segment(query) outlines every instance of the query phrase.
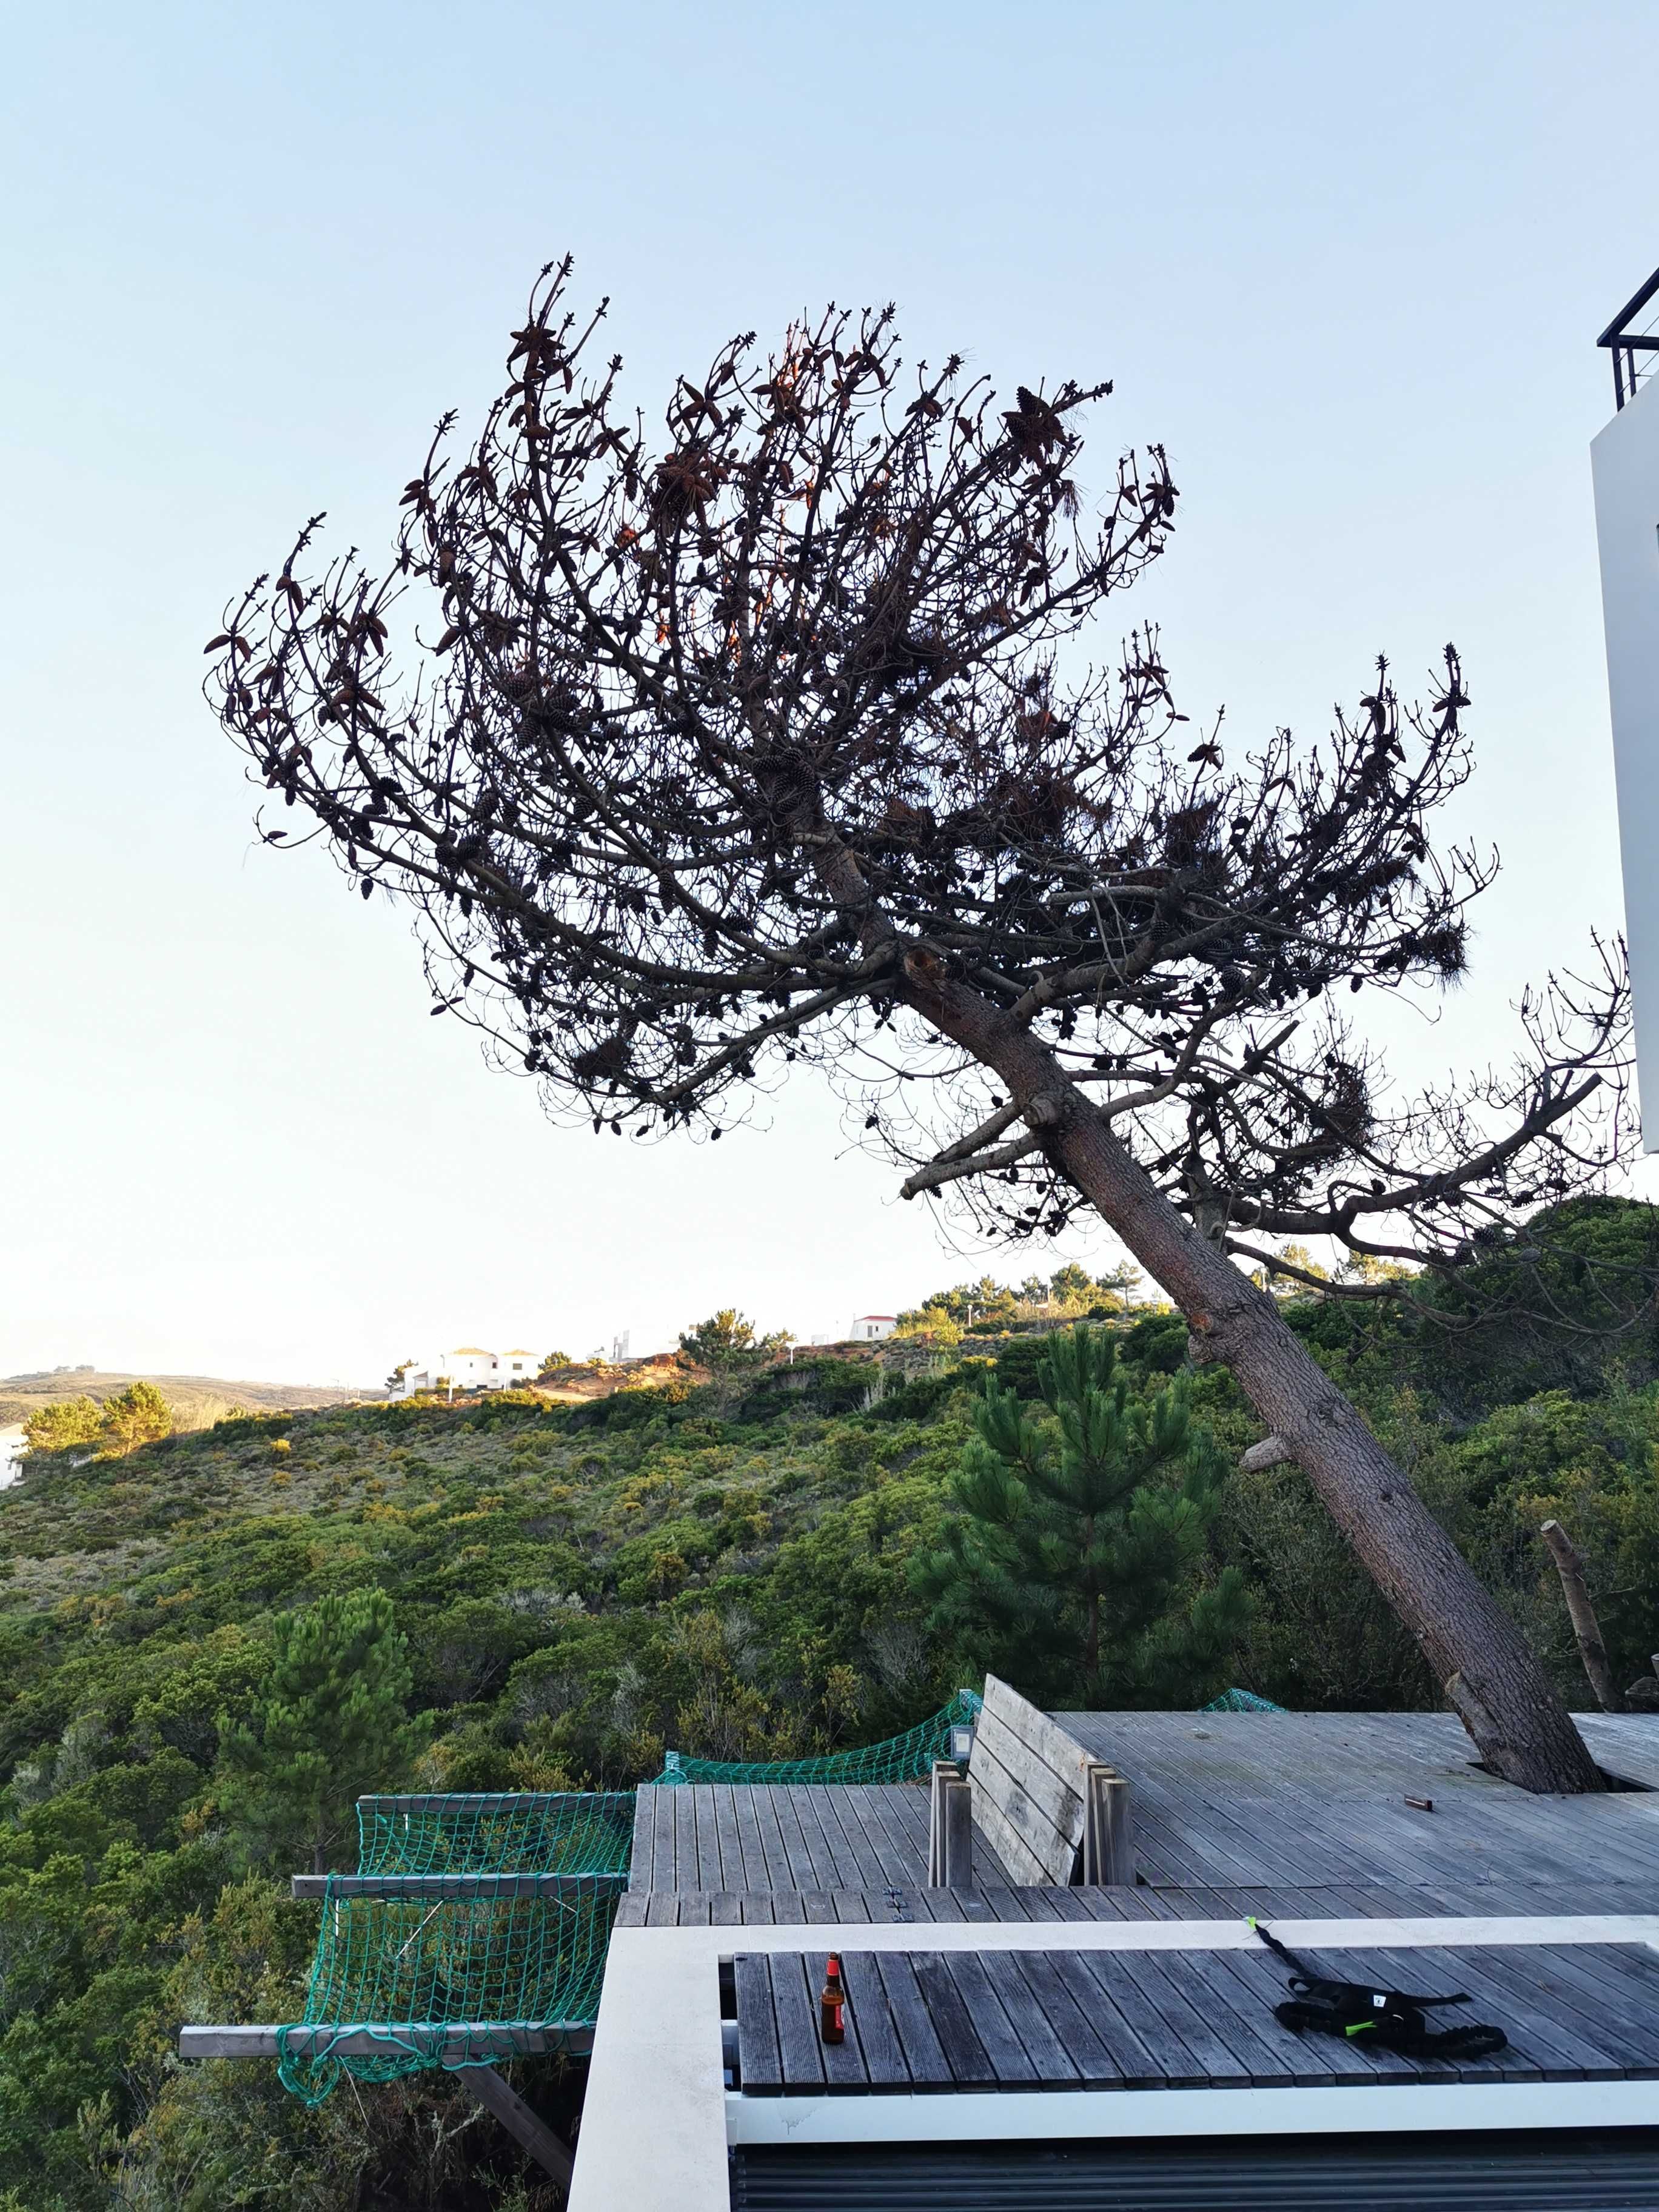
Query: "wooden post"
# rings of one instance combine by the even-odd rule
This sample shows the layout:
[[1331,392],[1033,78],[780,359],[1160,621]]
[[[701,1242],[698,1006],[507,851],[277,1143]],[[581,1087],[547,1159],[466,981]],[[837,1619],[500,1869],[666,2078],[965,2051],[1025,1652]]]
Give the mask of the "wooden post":
[[1096,1805],[1097,1778],[1112,1774],[1115,1770],[1102,1761],[1086,1761],[1082,1771],[1083,1823],[1072,1877],[1073,1885],[1090,1887],[1100,1886],[1098,1820]]
[[1132,1818],[1127,1781],[1108,1765],[1091,1761],[1085,1774],[1086,1802],[1083,1854],[1083,1881],[1087,1886],[1133,1886],[1135,1879]]
[[931,1768],[927,1886],[931,1887],[949,1887],[946,1877],[946,1794],[952,1784],[963,1781],[962,1769],[957,1762],[935,1759]]
[[970,1781],[958,1773],[945,1781],[942,1792],[943,1833],[943,1887],[957,1891],[972,1888],[972,1795]]
[[465,2069],[467,2083],[480,2103],[489,2110],[534,2160],[553,2178],[568,2187],[573,2171],[573,2156],[561,2138],[537,2117],[492,2066],[471,2066]]
[[1583,1559],[1559,1522],[1552,1518],[1541,1524],[1540,1532],[1553,1555],[1560,1577],[1568,1610],[1587,1675],[1602,1711],[1616,1714],[1626,1710],[1625,1699],[1614,1686],[1607,1651],[1584,1577]]
[[[301,2023],[185,2025],[178,2032],[178,2054],[184,2060],[274,2058],[279,2055],[283,2027],[291,2055],[385,2056],[388,2039],[395,2035],[397,2023],[313,2021]],[[489,2036],[502,2056],[521,2056],[555,2051],[586,2055],[593,2046],[592,2023],[549,2023],[542,2027],[517,2026],[507,2028],[487,2023],[454,2024],[445,2030],[438,2052],[447,2065],[463,2066],[478,2036]]]

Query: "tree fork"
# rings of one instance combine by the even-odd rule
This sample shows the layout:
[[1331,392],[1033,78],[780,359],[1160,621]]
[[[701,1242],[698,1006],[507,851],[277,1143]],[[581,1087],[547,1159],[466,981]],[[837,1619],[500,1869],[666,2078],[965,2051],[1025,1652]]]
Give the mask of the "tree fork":
[[1536,1793],[1590,1794],[1605,1787],[1599,1769],[1524,1636],[1483,1585],[1353,1407],[1289,1328],[1273,1302],[1176,1211],[1037,1037],[949,975],[928,947],[915,946],[903,960],[907,998],[918,1013],[1000,1076],[1052,1161],[1175,1301],[1189,1323],[1197,1358],[1225,1363],[1270,1433],[1288,1447],[1361,1562],[1419,1646],[1485,1762],[1502,1778]]

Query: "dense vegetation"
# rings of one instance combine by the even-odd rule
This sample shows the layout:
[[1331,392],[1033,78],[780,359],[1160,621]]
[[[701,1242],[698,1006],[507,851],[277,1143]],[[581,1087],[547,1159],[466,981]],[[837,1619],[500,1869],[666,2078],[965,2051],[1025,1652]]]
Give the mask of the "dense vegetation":
[[[0,1738],[8,1819],[0,1833],[0,2205],[8,2212],[82,2212],[88,2207],[532,2207],[550,2200],[461,2089],[439,2076],[301,2108],[262,2064],[179,2068],[168,2056],[179,2020],[295,2017],[317,1913],[284,1896],[294,1851],[343,1809],[309,1802],[302,1833],[283,1837],[259,1786],[298,1755],[274,1715],[332,1695],[316,1663],[323,1600],[339,1638],[399,1632],[364,1695],[405,1723],[349,1722],[398,1768],[453,1789],[627,1785],[657,1771],[665,1745],[719,1756],[777,1757],[882,1736],[916,1719],[993,1656],[1020,1679],[1018,1635],[943,1619],[921,1563],[946,1545],[984,1374],[1035,1408],[1043,1334],[967,1334],[937,1370],[901,1381],[868,1364],[813,1358],[559,1407],[528,1393],[237,1419],[112,1457],[41,1454],[6,1494]],[[1565,1325],[1452,1336],[1409,1309],[1363,1310],[1310,1297],[1287,1308],[1490,1583],[1520,1617],[1576,1705],[1586,1693],[1538,1522],[1556,1513],[1586,1553],[1618,1681],[1646,1674],[1659,1627],[1659,1330],[1595,1334],[1594,1279],[1566,1256],[1551,1285]],[[1291,1465],[1224,1477],[1188,1597],[1237,1568],[1252,1606],[1224,1675],[1293,1707],[1431,1703],[1435,1686]],[[1558,1239],[1600,1262],[1651,1269],[1659,1242],[1654,1210],[1606,1200],[1563,1209]],[[1146,1398],[1184,1368],[1185,1324],[1158,1313],[1117,1322],[1118,1374]],[[1231,1466],[1258,1432],[1224,1371],[1201,1370],[1181,1395]],[[1056,1698],[1066,1692],[1048,1646],[1030,1659]],[[364,1751],[356,1784],[390,1782]]]

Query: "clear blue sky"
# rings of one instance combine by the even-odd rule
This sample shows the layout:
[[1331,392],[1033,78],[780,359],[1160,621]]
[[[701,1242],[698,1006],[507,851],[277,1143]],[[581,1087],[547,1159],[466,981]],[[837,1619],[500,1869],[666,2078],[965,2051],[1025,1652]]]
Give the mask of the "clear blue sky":
[[1595,331],[1659,258],[1650,146],[1659,72],[1659,13],[1650,6],[1097,4],[473,5],[103,3],[15,14],[0,95],[5,528],[0,533],[0,1372],[76,1360],[307,1381],[374,1379],[410,1352],[459,1340],[586,1350],[628,1327],[637,1351],[725,1302],[807,1334],[968,1273],[805,1088],[758,1133],[709,1149],[639,1151],[544,1126],[528,1086],[486,1073],[462,1029],[428,1019],[413,949],[391,908],[359,903],[317,855],[284,860],[250,845],[251,797],[196,688],[222,604],[321,506],[338,538],[378,550],[435,416],[452,404],[470,421],[499,381],[506,333],[542,260],[573,251],[648,410],[735,328],[775,332],[803,305],[896,298],[914,353],[961,349],[1000,381],[1115,376],[1103,439],[1165,441],[1184,496],[1176,548],[1133,611],[1160,620],[1189,712],[1227,702],[1231,728],[1317,727],[1384,647],[1411,680],[1449,636],[1465,653],[1484,770],[1459,826],[1498,842],[1508,872],[1486,904],[1479,977],[1438,1028],[1401,1032],[1400,1066],[1428,1069],[1501,1050],[1513,992],[1620,914],[1586,443],[1611,406]]

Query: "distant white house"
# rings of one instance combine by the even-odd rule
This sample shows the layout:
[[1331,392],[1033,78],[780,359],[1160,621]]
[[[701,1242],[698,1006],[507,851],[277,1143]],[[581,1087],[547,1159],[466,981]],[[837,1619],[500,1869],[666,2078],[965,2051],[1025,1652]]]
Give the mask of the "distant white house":
[[848,1333],[849,1339],[859,1340],[878,1340],[889,1337],[896,1328],[896,1316],[890,1315],[867,1315],[854,1318]]
[[537,1355],[521,1347],[498,1353],[478,1346],[462,1346],[440,1352],[423,1363],[404,1368],[398,1385],[390,1394],[392,1398],[406,1398],[418,1392],[452,1386],[457,1390],[520,1387],[533,1379],[541,1364]]

